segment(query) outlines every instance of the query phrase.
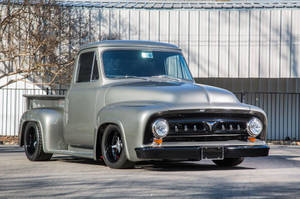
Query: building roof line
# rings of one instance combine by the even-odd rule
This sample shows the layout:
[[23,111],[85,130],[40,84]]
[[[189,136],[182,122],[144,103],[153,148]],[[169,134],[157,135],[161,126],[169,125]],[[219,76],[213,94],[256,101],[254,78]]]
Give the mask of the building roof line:
[[96,1],[58,1],[58,4],[65,6],[84,7],[108,8],[143,9],[240,9],[261,8],[300,8],[300,1],[240,1],[226,1],[222,2],[206,1]]
[[[126,1],[109,0],[103,1],[92,1],[94,0],[86,1],[72,1],[70,0],[64,1],[60,0],[62,1],[57,1],[57,4],[62,6],[69,7],[81,7],[104,8],[131,9],[262,9],[285,8],[300,8],[300,1],[291,0],[263,1],[257,1],[259,0],[251,1],[192,1],[194,0],[188,1],[148,1],[144,0],[140,1],[132,1],[134,0]],[[22,0],[15,0],[15,3],[22,3]],[[0,0],[0,3],[5,4],[5,0]],[[32,0],[31,3],[35,3]]]

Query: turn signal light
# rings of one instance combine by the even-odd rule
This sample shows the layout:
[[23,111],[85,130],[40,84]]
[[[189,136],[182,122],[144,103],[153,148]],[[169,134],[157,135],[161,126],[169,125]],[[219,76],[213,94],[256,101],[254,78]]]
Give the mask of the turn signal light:
[[163,144],[162,143],[162,139],[159,139],[155,138],[154,137],[153,142],[159,145]]
[[152,146],[155,147],[160,147],[163,141],[162,138],[154,138],[153,141]]
[[255,142],[256,140],[256,138],[254,137],[248,137],[248,140],[251,142]]

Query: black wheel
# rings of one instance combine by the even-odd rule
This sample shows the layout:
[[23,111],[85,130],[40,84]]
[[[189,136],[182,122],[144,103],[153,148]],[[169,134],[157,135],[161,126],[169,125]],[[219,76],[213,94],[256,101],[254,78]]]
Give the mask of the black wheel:
[[241,158],[226,158],[222,160],[213,160],[213,161],[217,166],[224,167],[233,167],[238,165],[242,163],[244,159],[243,157]]
[[42,142],[41,132],[38,124],[34,122],[29,122],[26,126],[24,134],[24,147],[25,153],[28,159],[32,161],[41,161],[50,160],[52,156],[52,154],[50,154],[44,153],[43,149]]
[[102,139],[101,147],[103,156],[103,161],[104,159],[105,164],[111,168],[119,169],[124,168],[132,168],[134,165],[134,163],[128,160],[125,151],[125,145],[122,138],[120,129],[117,126],[113,125],[109,125],[105,130]]

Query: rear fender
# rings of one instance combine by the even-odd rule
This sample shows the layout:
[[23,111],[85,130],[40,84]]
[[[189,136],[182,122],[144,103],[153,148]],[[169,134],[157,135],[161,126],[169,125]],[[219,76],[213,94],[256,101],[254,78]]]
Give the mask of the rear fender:
[[63,109],[59,108],[39,108],[37,109],[32,109],[27,111],[22,115],[19,130],[19,144],[21,147],[24,143],[23,140],[25,127],[28,122],[37,122],[40,127],[42,136],[43,148],[45,153],[50,153],[54,150],[65,150],[67,149],[67,145],[65,143],[63,135]]

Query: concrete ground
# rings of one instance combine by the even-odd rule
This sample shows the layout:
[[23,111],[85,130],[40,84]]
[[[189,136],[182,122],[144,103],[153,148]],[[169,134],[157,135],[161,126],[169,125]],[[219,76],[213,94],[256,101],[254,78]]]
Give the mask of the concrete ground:
[[140,164],[136,166],[136,169],[122,170],[116,170],[105,167],[102,163],[97,163],[91,160],[76,158],[69,156],[54,156],[51,161],[45,162],[31,162],[26,159],[23,149],[16,146],[8,146],[0,145],[0,198],[290,198],[300,198],[300,146],[271,146],[270,157],[248,158],[239,166],[234,168],[218,168],[211,161],[190,162],[172,163]]

